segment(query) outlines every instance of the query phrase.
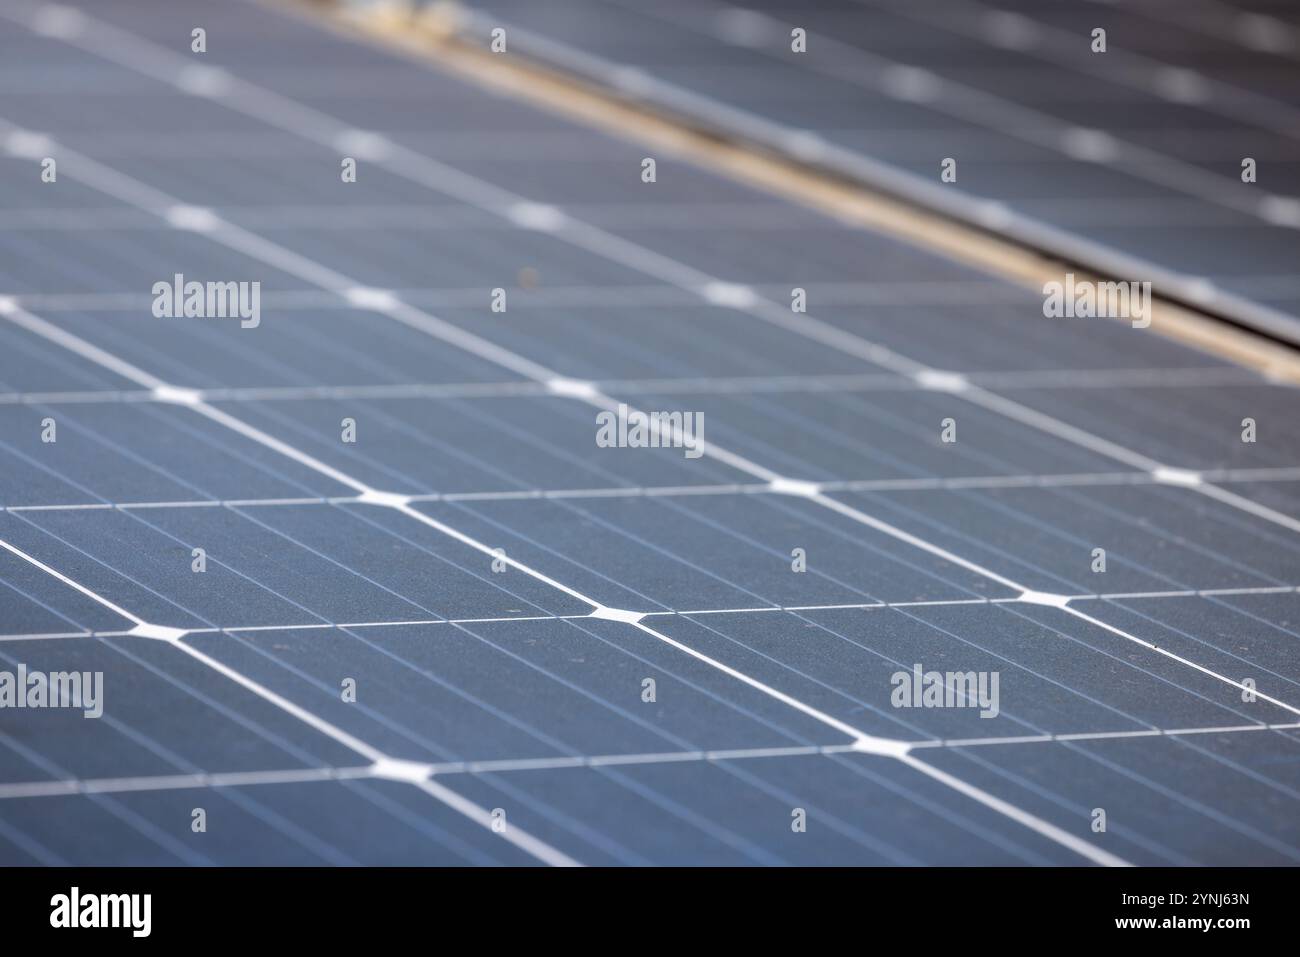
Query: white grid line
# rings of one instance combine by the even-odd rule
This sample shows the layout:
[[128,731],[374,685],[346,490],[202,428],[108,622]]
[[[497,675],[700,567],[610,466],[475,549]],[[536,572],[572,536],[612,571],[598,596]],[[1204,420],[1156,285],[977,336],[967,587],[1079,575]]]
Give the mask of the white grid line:
[[[971,280],[936,277],[923,282],[877,279],[868,282],[821,279],[804,287],[817,289],[816,301],[827,306],[979,306],[987,308],[1012,305],[1038,308],[1042,295],[1004,280]],[[527,305],[530,310],[605,306],[613,290],[627,306],[665,310],[688,308],[698,313],[712,306],[686,290],[668,286],[629,284],[616,285],[542,285],[527,289]],[[38,312],[95,310],[109,312],[138,310],[151,304],[151,295],[133,291],[38,291],[0,288],[0,294]],[[314,288],[279,288],[263,290],[263,304],[280,312],[313,311],[343,311],[354,307]],[[484,301],[484,287],[410,286],[392,290],[402,300],[431,307],[481,307]],[[1241,278],[1239,286],[1262,296],[1282,296],[1300,292],[1300,275],[1260,273]],[[757,283],[751,287],[765,298],[779,298],[790,295],[790,284]]]
[[[1199,367],[1182,369],[1161,368],[994,371],[945,370],[944,375],[957,376],[972,384],[1005,389],[1107,389],[1126,386],[1140,388],[1294,387],[1281,381],[1270,381],[1249,370],[1236,368]],[[591,384],[603,391],[639,394],[722,394],[819,393],[873,391],[917,391],[927,388],[915,378],[891,373],[819,374],[774,376],[719,376],[706,378],[596,379]],[[543,383],[531,381],[478,383],[389,383],[289,386],[216,387],[192,390],[202,399],[218,402],[428,398],[435,399],[513,398],[550,394]],[[153,391],[104,389],[18,392],[0,392],[0,405],[164,402]]]
[[[935,477],[888,479],[837,480],[809,483],[821,492],[887,492],[1150,485],[1161,484],[1150,472],[1123,472],[1119,473],[1069,473],[1038,475]],[[408,502],[458,502],[537,501],[564,499],[655,498],[744,495],[783,495],[789,492],[769,483],[671,486],[622,486],[585,488],[415,493],[402,496]],[[220,507],[273,507],[360,503],[368,501],[364,493],[353,496],[319,496],[237,499],[201,499],[125,502],[52,503],[0,506],[0,512],[37,512],[79,510],[131,510]],[[1199,473],[1203,479],[1241,484],[1300,481],[1300,467],[1213,470]]]
[[[347,219],[331,214],[331,207],[319,204],[248,207],[221,204],[213,207],[219,214],[248,228],[279,230],[297,228],[318,231],[379,232],[396,228],[416,234],[477,230],[490,232],[510,229],[514,226],[469,207],[450,205],[375,206],[349,205]],[[664,204],[658,207],[570,202],[565,208],[580,215],[584,222],[681,232],[794,232],[817,229],[816,220],[779,219],[771,210],[778,207],[759,204]],[[1193,225],[1211,228],[1232,228],[1238,221],[1229,210],[1204,209],[1193,196],[1182,200],[1032,200],[1025,203],[1026,209],[1049,210],[1058,225],[1122,224],[1127,221],[1147,227]],[[166,227],[134,211],[115,208],[31,207],[0,212],[0,232],[19,232],[160,231]],[[849,230],[863,228],[850,220],[839,224]],[[610,167],[627,160],[610,158]],[[949,301],[941,291],[939,301]]]
[[[829,305],[990,305],[1033,302],[1032,292],[995,280],[969,280],[933,279],[923,283],[885,280],[868,282],[817,281],[818,300]],[[150,304],[151,297],[137,292],[80,291],[34,291],[11,289],[0,293],[37,312],[100,310],[108,312],[139,309]],[[541,310],[606,305],[612,290],[609,286],[573,285],[542,285],[527,290],[528,308]],[[616,288],[621,303],[635,307],[663,309],[688,308],[697,312],[710,308],[695,295],[664,285],[619,284]],[[481,307],[485,298],[483,287],[408,287],[393,290],[400,299],[419,305],[449,307]],[[262,303],[279,311],[347,310],[354,307],[317,289],[264,289]],[[1255,279],[1257,283],[1271,282],[1270,289],[1289,290],[1300,287],[1300,280],[1286,274]],[[789,285],[755,285],[756,289],[774,297],[789,295]]]
[[[222,634],[281,631],[385,628],[546,621],[574,621],[593,617],[592,613],[579,614],[373,620],[330,623],[320,622],[238,624],[181,629],[183,635]],[[630,612],[640,619],[674,617],[689,618],[702,616],[861,610],[865,611],[912,608],[1014,604],[1025,600],[1018,596],[997,598],[944,599],[796,605],[781,605]],[[1147,600],[1300,594],[1300,585],[1234,587],[1135,592],[1083,593],[1059,596],[1065,602]],[[107,631],[0,634],[0,642],[129,636],[132,631]]]
[[[277,770],[230,771],[186,774],[0,783],[0,800],[159,790],[178,790],[339,781],[381,777],[374,764],[343,767],[296,768]],[[434,777],[681,763],[704,763],[852,754],[857,749],[851,744],[766,747],[455,761],[451,762],[411,762],[410,774]],[[1076,732],[1036,735],[959,739],[932,739],[909,742],[912,749],[956,749],[992,746],[1162,738],[1202,735],[1219,735],[1300,729],[1300,722],[1292,723],[1120,731]]]

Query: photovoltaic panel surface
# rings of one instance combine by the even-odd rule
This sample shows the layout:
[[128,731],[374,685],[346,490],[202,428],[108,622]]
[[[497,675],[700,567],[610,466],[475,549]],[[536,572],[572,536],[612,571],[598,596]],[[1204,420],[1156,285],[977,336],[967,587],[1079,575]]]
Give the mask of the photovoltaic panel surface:
[[[1291,864],[1300,856],[1297,449],[1295,388],[1124,322],[1045,319],[1040,295],[933,253],[752,190],[682,156],[659,152],[655,183],[641,180],[645,144],[616,138],[270,5],[112,0],[69,6],[0,0],[0,673],[102,673],[101,709],[0,707],[0,860],[7,864]],[[179,274],[198,282],[261,283],[258,319],[155,316],[153,286]],[[603,448],[596,417],[620,406],[699,415],[698,447]],[[919,669],[984,682],[981,706],[905,707],[897,694]],[[807,312],[791,310],[791,289],[806,290]]]
[[1166,292],[1300,342],[1300,307],[1293,266],[1300,257],[1300,63],[1300,16],[1292,3],[1146,2],[1120,4],[1010,0],[755,0],[743,3],[685,0],[571,0],[542,4],[518,0],[472,0],[465,34],[482,38],[495,23],[514,27],[516,50],[594,76],[628,94],[726,128],[804,161],[817,163],[1127,278],[1150,280]]

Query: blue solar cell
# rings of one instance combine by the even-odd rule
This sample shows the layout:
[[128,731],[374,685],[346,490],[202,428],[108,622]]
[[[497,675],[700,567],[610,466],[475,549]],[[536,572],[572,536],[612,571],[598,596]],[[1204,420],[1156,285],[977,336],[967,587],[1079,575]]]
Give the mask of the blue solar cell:
[[[1297,519],[1294,359],[1274,356],[1270,376],[1126,323],[1046,318],[1036,279],[1014,284],[945,255],[772,196],[646,142],[607,134],[258,5],[100,3],[18,10],[0,36],[0,410],[0,864],[1268,864],[1297,862]],[[1235,201],[1214,205],[1185,179],[1237,161],[1221,137],[1256,132],[1284,192],[1295,167],[1287,130],[1261,121],[1289,109],[1198,17],[1157,38],[1153,11],[1104,13],[1142,56],[1177,59],[1209,47],[1244,89],[1236,119],[1124,82],[1082,84],[1065,58],[1051,70],[966,35],[987,11],[959,2],[949,30],[884,1],[800,7],[816,39],[840,38],[834,76],[764,51],[772,21],[692,4],[477,2],[507,20],[916,171],[949,140],[970,151],[961,186],[1091,237],[1286,307],[1293,241]],[[260,321],[153,315],[154,283],[262,282]],[[1168,184],[1148,166],[1060,158],[1108,141],[1055,135],[1078,124],[1188,157]],[[979,89],[1038,111],[1013,135],[984,109],[956,118],[892,59],[933,71],[968,104]],[[653,448],[603,443],[600,416],[620,408],[681,413]],[[102,682],[102,703],[35,698],[26,679]],[[1010,2],[1043,29],[1079,30],[1072,18]],[[211,52],[189,51],[198,10]],[[640,180],[646,153],[658,155],[656,183]],[[339,175],[349,152],[360,160],[356,184]],[[59,159],[54,183],[39,176],[46,153]]]

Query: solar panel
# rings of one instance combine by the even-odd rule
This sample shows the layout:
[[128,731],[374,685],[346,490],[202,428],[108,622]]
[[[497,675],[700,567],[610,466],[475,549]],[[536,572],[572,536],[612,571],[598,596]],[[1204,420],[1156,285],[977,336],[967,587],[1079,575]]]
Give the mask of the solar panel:
[[[946,254],[754,188],[687,150],[654,149],[272,5],[109,1],[71,6],[0,0],[0,668],[14,695],[0,711],[0,861],[9,864],[1287,864],[1300,858],[1296,612],[1300,519],[1293,360],[1279,352],[1265,372],[1123,321],[1047,319],[1040,291]],[[618,56],[670,48],[686,67],[717,45],[614,27]],[[85,677],[73,708],[33,697],[29,675]],[[587,23],[582,4],[547,9],[555,27]]]
[[518,52],[599,78],[626,93],[968,220],[1014,234],[1039,248],[1123,277],[1153,281],[1159,290],[1296,342],[1300,337],[1293,265],[1300,254],[1300,168],[1297,164],[1296,9],[1293,4],[1248,4],[1242,9],[1214,2],[1124,4],[992,2],[985,0],[757,0],[738,5],[715,0],[645,4],[629,0],[569,0],[541,5],[518,0],[474,0],[461,28],[472,38],[499,24],[513,32]]

